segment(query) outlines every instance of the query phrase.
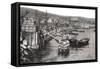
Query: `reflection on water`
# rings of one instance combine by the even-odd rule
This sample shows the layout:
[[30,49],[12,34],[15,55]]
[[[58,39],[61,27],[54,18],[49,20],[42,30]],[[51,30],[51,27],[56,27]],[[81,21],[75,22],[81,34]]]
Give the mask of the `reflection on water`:
[[60,61],[69,61],[82,60],[88,60],[95,59],[95,32],[91,30],[87,30],[84,32],[79,33],[79,35],[77,37],[78,41],[79,40],[83,38],[90,38],[89,45],[86,46],[82,48],[79,48],[78,50],[71,48],[70,47],[70,52],[68,56],[64,58],[65,57],[59,56],[57,55],[58,51],[57,47],[58,45],[56,41],[54,39],[50,41],[50,48],[49,55],[45,56],[42,60],[43,62],[47,62]]
[[[77,40],[79,40],[83,38],[89,38],[90,39],[89,43],[90,44],[81,48],[77,48],[79,49],[77,51],[76,49],[71,47],[69,48],[70,50],[69,54],[67,54],[69,55],[65,57],[61,56],[58,55],[58,48],[59,44],[58,43],[55,39],[51,39],[46,45],[43,49],[36,50],[34,49],[30,50],[32,51],[31,55],[28,55],[28,58],[31,60],[27,60],[29,64],[30,63],[34,63],[49,62],[54,62],[65,61],[69,61],[84,60],[88,60],[95,59],[95,32],[92,30],[85,30],[85,32],[77,32],[80,34],[77,36]],[[62,39],[61,38],[57,36],[58,39]],[[27,63],[26,61],[25,63]]]

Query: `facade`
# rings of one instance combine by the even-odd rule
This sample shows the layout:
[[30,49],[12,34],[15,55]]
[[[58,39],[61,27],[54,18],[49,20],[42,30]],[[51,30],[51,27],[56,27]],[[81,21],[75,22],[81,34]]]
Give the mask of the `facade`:
[[37,29],[36,20],[35,18],[27,18],[29,17],[25,18],[24,19],[21,29],[22,34],[22,38],[24,38],[27,42],[28,46],[30,46],[34,48],[36,48],[38,41],[37,37],[38,39],[38,33]]

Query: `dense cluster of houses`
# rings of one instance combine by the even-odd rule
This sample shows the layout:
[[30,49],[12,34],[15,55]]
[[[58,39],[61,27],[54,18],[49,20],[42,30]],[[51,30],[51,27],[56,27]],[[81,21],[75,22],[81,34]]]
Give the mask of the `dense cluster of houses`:
[[21,28],[21,37],[27,40],[28,45],[32,46],[36,46],[33,44],[37,44],[38,42],[38,38],[37,40],[38,36],[38,31],[42,30],[41,31],[45,34],[45,32],[48,33],[46,32],[51,33],[51,32],[54,33],[59,32],[63,30],[66,30],[67,33],[70,33],[68,32],[74,29],[81,28],[86,28],[87,29],[96,27],[94,26],[96,25],[85,23],[80,23],[78,20],[78,18],[70,18],[69,22],[68,20],[64,21],[62,20],[58,17],[54,18],[56,17],[48,17],[44,16],[43,18],[39,17],[24,17],[22,20],[22,21],[21,25],[22,23]]

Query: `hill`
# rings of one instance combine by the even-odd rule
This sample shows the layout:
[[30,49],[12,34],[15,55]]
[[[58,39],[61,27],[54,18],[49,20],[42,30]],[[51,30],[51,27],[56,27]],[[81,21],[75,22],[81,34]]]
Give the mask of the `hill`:
[[21,6],[20,12],[20,16],[21,18],[26,17],[36,17],[43,18],[47,17],[48,18],[52,18],[56,19],[59,18],[59,23],[63,24],[66,23],[73,23],[73,24],[77,22],[80,23],[94,24],[95,24],[95,19],[91,18],[88,18],[76,16],[65,16],[57,15],[52,13],[39,11],[39,10],[28,8],[22,8]]

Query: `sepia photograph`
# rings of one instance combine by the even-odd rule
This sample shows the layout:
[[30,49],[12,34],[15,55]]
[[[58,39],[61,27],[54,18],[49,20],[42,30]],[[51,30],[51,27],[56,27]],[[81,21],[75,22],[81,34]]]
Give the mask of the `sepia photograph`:
[[20,64],[35,63],[40,63],[53,62],[74,61],[95,60],[96,58],[96,43],[95,45],[96,39],[96,30],[95,25],[96,25],[95,21],[96,17],[96,13],[94,12],[97,10],[91,9],[71,8],[58,7],[40,6],[21,5],[20,5],[20,45]]

